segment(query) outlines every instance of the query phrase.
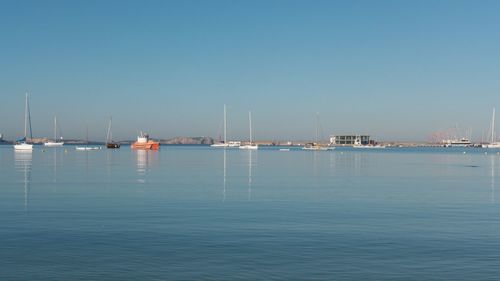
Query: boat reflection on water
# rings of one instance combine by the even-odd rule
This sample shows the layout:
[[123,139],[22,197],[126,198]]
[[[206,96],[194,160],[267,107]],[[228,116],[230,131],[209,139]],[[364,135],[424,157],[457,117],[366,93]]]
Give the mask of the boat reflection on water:
[[22,180],[24,188],[24,208],[27,212],[29,201],[29,196],[31,177],[32,155],[32,151],[30,150],[26,151],[22,150],[14,150],[15,167],[16,171],[23,174],[23,180]]
[[491,203],[495,204],[495,172],[496,166],[495,159],[495,155],[491,156],[490,155],[491,163]]
[[251,150],[248,150],[248,200],[250,201],[252,198],[252,173],[253,159],[252,154],[255,152]]
[[224,202],[226,198],[226,194],[227,178],[227,152],[225,148],[223,151],[223,202]]
[[136,169],[138,177],[137,182],[142,183],[146,183],[147,179],[150,169],[154,164],[157,160],[157,157],[159,152],[156,150],[150,150],[136,149],[138,150],[133,150],[136,155]]

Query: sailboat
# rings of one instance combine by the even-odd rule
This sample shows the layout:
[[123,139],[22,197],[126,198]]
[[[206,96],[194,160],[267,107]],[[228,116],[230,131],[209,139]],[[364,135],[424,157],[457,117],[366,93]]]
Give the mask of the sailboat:
[[249,135],[250,139],[249,143],[246,144],[239,147],[241,149],[257,150],[258,149],[258,145],[253,142],[252,135],[252,124],[251,111],[249,111]]
[[222,148],[234,147],[238,147],[242,144],[241,143],[240,141],[227,141],[227,115],[226,106],[224,103],[224,140],[218,143],[215,143],[211,145],[211,147]]
[[98,150],[102,148],[98,146],[89,146],[88,135],[88,128],[87,126],[86,133],[86,141],[85,146],[76,146],[75,149],[81,151],[94,150]]
[[26,93],[25,102],[25,108],[24,129],[24,136],[23,138],[18,140],[14,145],[14,149],[17,150],[22,150],[29,151],[33,150],[33,144],[27,142],[27,137],[28,125],[28,121],[29,123],[30,141],[32,138],[31,119],[29,106],[28,97],[28,93]]
[[333,150],[335,148],[334,147],[323,145],[318,142],[319,130],[319,121],[318,114],[316,114],[316,133],[315,142],[305,144],[304,148],[303,146],[302,149],[302,150],[321,151]]
[[[64,144],[64,142],[62,141],[57,141],[57,118],[55,115],[54,120],[54,139],[52,140],[50,140],[44,143],[44,146],[54,147],[57,146],[63,146]],[[62,136],[60,139],[62,140]]]
[[120,144],[118,143],[113,142],[112,137],[112,129],[111,131],[112,123],[112,118],[110,118],[110,119],[107,132],[106,143],[106,147],[109,149],[113,149],[120,148]]
[[491,134],[490,143],[485,145],[486,148],[492,148],[499,149],[500,147],[500,142],[496,141],[495,140],[495,108],[493,108],[492,120],[491,127]]

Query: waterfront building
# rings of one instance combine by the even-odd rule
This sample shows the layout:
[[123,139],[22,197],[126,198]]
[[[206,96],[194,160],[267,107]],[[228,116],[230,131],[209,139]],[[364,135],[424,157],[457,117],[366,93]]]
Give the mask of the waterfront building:
[[341,146],[346,145],[344,146],[359,145],[367,145],[371,144],[370,140],[370,136],[366,135],[332,135],[330,138],[330,145],[337,145]]

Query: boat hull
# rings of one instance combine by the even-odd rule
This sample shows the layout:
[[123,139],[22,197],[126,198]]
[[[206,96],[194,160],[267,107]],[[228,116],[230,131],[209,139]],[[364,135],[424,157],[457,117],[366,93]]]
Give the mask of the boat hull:
[[485,145],[486,148],[495,149],[500,149],[500,143],[496,142],[497,143],[493,143]]
[[378,145],[356,145],[352,146],[353,148],[366,149],[382,149],[386,148],[386,146]]
[[118,143],[107,143],[106,146],[108,149],[116,149],[120,148],[121,145]]
[[102,148],[100,147],[89,147],[91,146],[79,147],[77,146],[75,149],[79,151],[97,150],[99,150]]
[[217,144],[212,144],[211,147],[220,148],[224,148],[229,147],[229,145],[225,143],[215,143]]
[[303,147],[302,150],[315,151],[325,151],[332,150],[335,148],[333,147],[327,147],[315,146],[313,147]]
[[15,150],[21,150],[26,151],[33,150],[33,145],[31,144],[25,143],[21,143],[19,144],[15,144],[14,147]]
[[63,146],[64,144],[64,142],[48,142],[44,143],[44,146],[51,147],[56,147]]
[[243,145],[239,147],[240,149],[249,150],[258,150],[258,145]]
[[157,150],[160,148],[160,144],[159,142],[149,141],[145,143],[140,142],[142,143],[136,142],[131,145],[132,150],[133,149],[152,150]]

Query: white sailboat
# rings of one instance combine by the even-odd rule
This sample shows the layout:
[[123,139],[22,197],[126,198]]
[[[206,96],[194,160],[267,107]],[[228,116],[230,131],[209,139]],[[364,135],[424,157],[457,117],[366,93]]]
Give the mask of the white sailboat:
[[215,143],[211,145],[211,147],[220,148],[231,148],[238,147],[242,144],[241,143],[240,141],[227,141],[227,115],[226,106],[224,103],[224,140],[218,143]]
[[[57,118],[55,115],[54,120],[54,139],[52,140],[50,140],[44,143],[44,146],[55,147],[59,146],[63,146],[64,144],[64,142],[62,141],[57,141]],[[59,138],[62,140],[62,137]]]
[[491,127],[491,134],[490,143],[484,146],[487,148],[489,148],[500,149],[500,143],[499,141],[495,141],[496,136],[495,135],[495,108],[493,108],[492,120]]
[[249,136],[250,138],[249,143],[245,144],[246,145],[242,145],[238,148],[242,149],[255,150],[257,150],[258,149],[258,145],[253,142],[252,135],[252,124],[251,111],[249,111]]
[[319,151],[323,151],[332,150],[336,147],[333,147],[325,145],[318,143],[319,129],[319,121],[318,114],[316,114],[316,133],[315,142],[305,144],[305,146],[301,148],[303,149],[301,150]]
[[26,93],[25,102],[25,108],[24,129],[24,137],[16,142],[14,145],[14,149],[17,150],[32,151],[33,149],[33,144],[27,142],[28,122],[29,122],[30,141],[32,138],[31,121],[29,105],[28,98],[28,93]]
[[227,138],[227,131],[226,127],[227,123],[226,109],[226,105],[224,103],[224,122],[223,127],[224,133],[223,131],[224,136],[224,140],[219,142],[220,143],[215,143],[211,145],[211,147],[222,148],[228,147]]

